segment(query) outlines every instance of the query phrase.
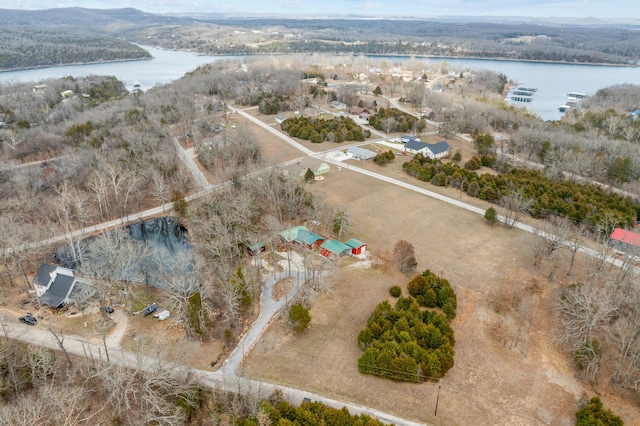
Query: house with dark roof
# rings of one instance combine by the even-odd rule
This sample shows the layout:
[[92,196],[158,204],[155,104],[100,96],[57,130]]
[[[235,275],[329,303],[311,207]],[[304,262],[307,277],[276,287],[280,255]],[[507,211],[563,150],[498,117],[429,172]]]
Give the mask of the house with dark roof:
[[426,154],[426,150],[427,150],[429,145],[425,143],[418,140],[411,140],[405,144],[405,151],[410,153],[417,154],[419,153]]
[[351,157],[355,159],[362,160],[368,160],[376,157],[377,153],[373,151],[359,147],[354,146],[347,149],[346,153]]
[[39,268],[37,273],[33,281],[36,294],[39,299],[41,304],[47,305],[54,308],[58,308],[63,305],[69,303],[69,297],[74,288],[76,281],[72,270],[67,268],[48,264],[42,264]]
[[320,246],[320,254],[325,257],[334,258],[338,258],[345,254],[350,254],[352,248],[344,243],[334,239],[330,239],[323,242]]
[[451,151],[451,146],[445,141],[441,141],[435,144],[428,144],[428,145],[424,153],[427,156],[432,159],[439,159],[444,158],[450,155]]

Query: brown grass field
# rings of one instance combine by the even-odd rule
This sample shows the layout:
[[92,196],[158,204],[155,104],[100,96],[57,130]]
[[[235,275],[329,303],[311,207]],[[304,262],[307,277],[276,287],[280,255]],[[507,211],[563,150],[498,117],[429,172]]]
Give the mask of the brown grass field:
[[[271,326],[248,356],[242,373],[250,377],[288,385],[389,412],[404,418],[436,425],[573,425],[577,402],[583,395],[599,395],[608,407],[623,418],[627,424],[638,424],[638,409],[629,402],[606,392],[606,386],[591,387],[581,378],[570,357],[555,341],[556,324],[553,306],[563,287],[575,281],[576,277],[566,277],[567,262],[562,263],[553,282],[547,282],[547,268],[534,269],[529,246],[534,236],[501,227],[490,227],[482,217],[421,195],[332,165],[332,172],[308,188],[325,201],[317,232],[330,236],[327,226],[337,209],[347,209],[355,226],[350,235],[367,243],[372,256],[382,260],[386,267],[364,268],[349,259],[330,276],[332,290],[318,299],[310,310],[312,319],[309,329],[300,336],[292,334],[282,314]],[[356,361],[361,354],[356,339],[376,305],[389,297],[388,288],[396,284],[404,287],[409,277],[395,271],[390,261],[393,244],[404,238],[415,246],[419,272],[428,269],[449,279],[458,296],[458,314],[452,325],[456,334],[455,365],[441,381],[437,418],[434,414],[438,383],[401,383],[359,374]],[[127,317],[126,331],[121,330],[123,346],[133,348],[140,337],[161,336],[169,355],[195,367],[205,369],[222,355],[222,342],[214,341],[205,345],[184,341],[182,331],[167,328],[173,319],[160,323],[152,318]],[[234,116],[239,125],[248,124],[255,136],[267,166],[303,156],[300,152],[267,131]],[[415,180],[404,173],[401,166],[409,157],[399,157],[387,167],[350,160],[350,164],[368,169],[485,208],[490,205],[449,188],[441,188]],[[97,313],[55,321],[58,329],[96,339],[96,331],[83,324]],[[471,144],[458,138],[448,142],[462,151],[464,162],[474,153]],[[333,144],[312,144],[307,141],[305,145],[318,152],[337,147]],[[15,316],[25,313],[16,306],[4,306],[0,310]],[[249,111],[267,123],[275,122],[275,116],[261,117],[256,110]],[[21,289],[11,287],[11,300],[18,300]],[[589,260],[579,257],[577,268]],[[161,342],[151,338],[150,349]],[[388,150],[384,145],[367,147]]]
[[[388,288],[396,284],[403,286],[409,278],[393,270],[388,261],[386,268],[368,269],[345,265],[333,274],[333,291],[319,298],[311,310],[312,321],[309,329],[301,336],[292,335],[282,315],[269,329],[247,358],[243,373],[248,376],[301,388],[386,411],[424,423],[443,425],[573,425],[578,400],[585,394],[592,396],[596,393],[581,380],[568,355],[554,340],[556,332],[552,306],[562,288],[574,281],[565,276],[566,264],[560,267],[554,282],[546,281],[547,270],[534,268],[528,246],[534,236],[518,231],[487,225],[482,217],[400,188],[334,166],[323,181],[314,183],[311,189],[325,199],[326,208],[319,231],[328,235],[326,225],[338,208],[347,209],[355,223],[354,236],[368,243],[372,255],[388,260],[396,241],[406,239],[415,246],[419,272],[427,268],[450,280],[458,296],[458,315],[453,324],[456,335],[455,365],[442,380],[437,417],[433,417],[438,383],[401,383],[359,374],[356,362],[361,353],[356,343],[357,335],[378,303],[389,298]],[[488,208],[483,201],[470,199],[454,190],[418,182],[405,175],[400,168],[405,156],[383,169],[372,163],[358,162],[354,164]],[[605,403],[628,422],[637,415],[636,409],[624,401],[599,390]]]

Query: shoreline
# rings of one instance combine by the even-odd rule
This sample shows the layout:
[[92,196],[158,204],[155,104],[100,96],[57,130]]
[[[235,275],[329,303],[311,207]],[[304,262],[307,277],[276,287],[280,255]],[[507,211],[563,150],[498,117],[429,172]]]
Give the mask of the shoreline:
[[44,69],[49,68],[58,68],[67,66],[90,65],[112,63],[128,62],[133,61],[149,60],[153,60],[155,58],[152,56],[150,57],[130,58],[124,59],[106,60],[102,61],[82,62],[77,62],[60,64],[50,65],[35,66],[23,68],[4,69],[0,69],[0,74],[7,72],[27,71],[32,70]]
[[[413,58],[429,60],[440,59],[445,60],[449,59],[510,62],[541,63],[550,64],[583,66],[606,67],[636,68],[640,67],[640,63],[636,64],[622,64],[602,63],[580,62],[571,62],[547,60],[520,59],[474,56],[456,56],[436,55],[388,53],[389,54],[373,54],[349,53],[345,52],[331,54],[328,56],[363,56],[373,58],[393,57],[404,58]],[[121,59],[100,61],[67,63],[61,64],[36,66],[23,68],[5,69],[0,69],[0,73],[22,71],[69,66],[125,62],[145,60],[153,60],[154,56],[148,57]],[[314,52],[284,53],[209,53],[188,49],[169,49],[159,46],[150,46],[157,49],[168,50],[174,50],[191,53],[197,55],[221,57],[225,56],[242,57],[275,56],[294,55],[299,54],[303,55],[312,54]],[[138,45],[144,49],[144,45]]]

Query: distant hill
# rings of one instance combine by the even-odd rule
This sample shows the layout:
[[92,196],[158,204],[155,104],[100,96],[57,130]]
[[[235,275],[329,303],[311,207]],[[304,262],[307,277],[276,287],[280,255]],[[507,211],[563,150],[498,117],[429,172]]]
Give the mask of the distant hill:
[[0,9],[0,27],[12,26],[40,28],[57,28],[66,26],[85,29],[89,31],[98,31],[111,32],[114,26],[121,27],[127,24],[132,27],[139,27],[183,23],[192,19],[157,15],[148,13],[132,8],[110,9],[61,8],[41,10],[26,10]]
[[114,9],[59,8],[44,10],[20,10],[0,9],[0,70],[10,70],[80,63],[86,63],[151,58],[147,51],[130,42],[139,31],[149,28],[185,24],[189,19],[155,15],[131,8]]

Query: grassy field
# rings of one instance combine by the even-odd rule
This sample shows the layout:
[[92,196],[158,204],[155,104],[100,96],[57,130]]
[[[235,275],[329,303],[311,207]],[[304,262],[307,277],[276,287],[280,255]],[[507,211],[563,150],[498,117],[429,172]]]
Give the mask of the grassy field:
[[[252,377],[283,383],[392,412],[400,416],[434,424],[451,425],[540,424],[573,425],[577,399],[587,390],[577,378],[569,358],[554,341],[555,334],[552,307],[562,287],[572,282],[559,271],[556,282],[547,283],[545,271],[533,268],[529,244],[534,236],[501,227],[491,228],[480,216],[343,169],[329,173],[324,181],[313,184],[313,190],[325,197],[328,219],[336,208],[346,208],[357,226],[352,235],[368,243],[373,255],[388,260],[396,240],[406,239],[415,246],[419,272],[428,268],[451,281],[459,300],[458,316],[453,324],[457,339],[455,365],[443,380],[437,418],[434,413],[438,383],[411,384],[398,383],[359,374],[356,361],[361,354],[355,340],[375,306],[389,297],[388,288],[395,284],[404,285],[409,278],[390,269],[341,268],[333,277],[333,291],[319,300],[311,309],[311,327],[303,336],[293,336],[283,319],[274,324],[249,356],[244,373]],[[622,414],[632,409],[621,404],[613,409]]]

